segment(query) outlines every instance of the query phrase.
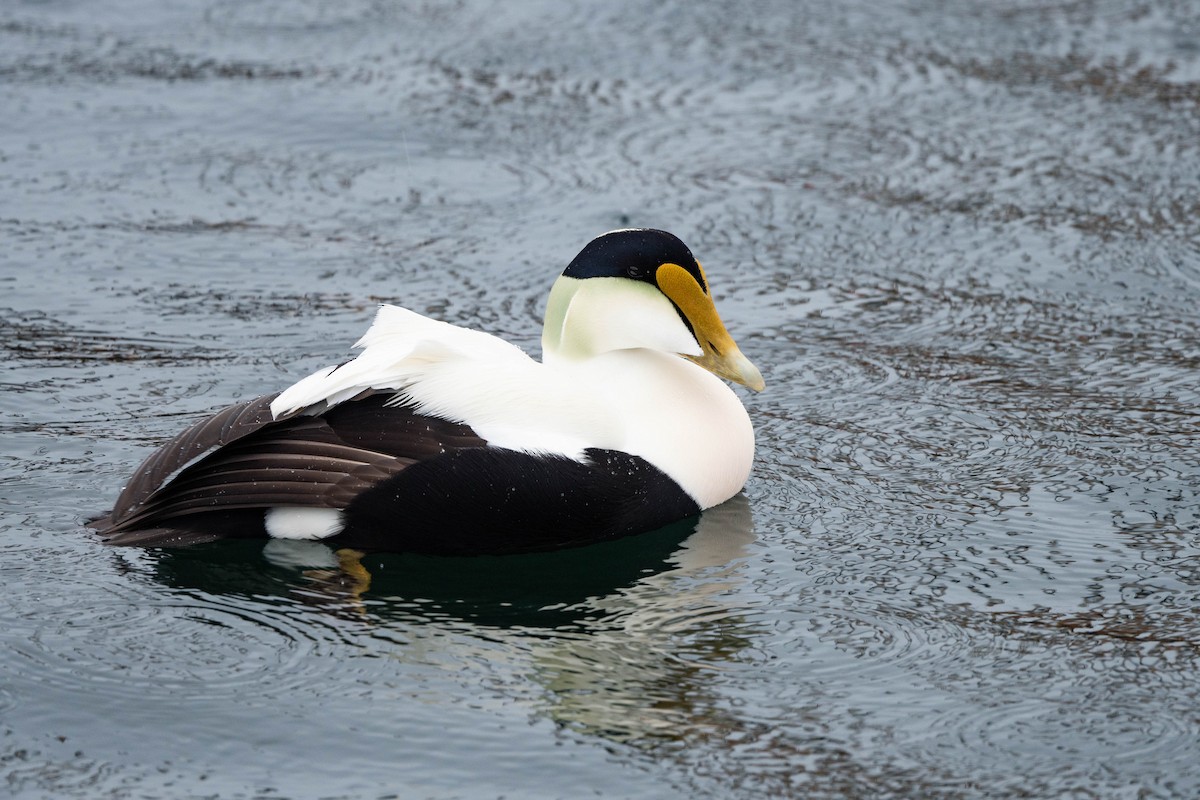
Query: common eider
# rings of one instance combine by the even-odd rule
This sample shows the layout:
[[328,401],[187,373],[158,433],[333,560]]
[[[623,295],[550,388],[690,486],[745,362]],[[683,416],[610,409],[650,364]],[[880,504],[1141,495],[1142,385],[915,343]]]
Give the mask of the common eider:
[[352,361],[321,369],[282,392],[231,406],[195,424],[158,449],[137,469],[109,514],[89,524],[113,545],[171,546],[244,536],[320,540],[336,548],[451,555],[516,553],[578,546],[653,530],[726,501],[742,488],[751,468],[755,439],[746,409],[722,378],[759,390],[765,385],[759,371],[738,349],[715,309],[705,273],[686,245],[669,232],[628,228],[600,235],[579,252],[552,286],[545,314],[541,363],[495,336],[431,319],[397,306],[382,305]]

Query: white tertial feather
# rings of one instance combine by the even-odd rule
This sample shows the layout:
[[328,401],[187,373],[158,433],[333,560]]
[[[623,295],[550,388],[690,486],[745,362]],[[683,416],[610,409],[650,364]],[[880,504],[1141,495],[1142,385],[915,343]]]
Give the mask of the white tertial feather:
[[359,356],[343,365],[321,369],[284,391],[271,404],[272,414],[277,418],[318,405],[321,410],[348,400],[366,390],[393,390],[401,392],[414,382],[423,379],[436,364],[480,361],[506,363],[532,362],[520,348],[494,336],[431,319],[398,306],[381,305],[369,329],[353,347],[363,351]]

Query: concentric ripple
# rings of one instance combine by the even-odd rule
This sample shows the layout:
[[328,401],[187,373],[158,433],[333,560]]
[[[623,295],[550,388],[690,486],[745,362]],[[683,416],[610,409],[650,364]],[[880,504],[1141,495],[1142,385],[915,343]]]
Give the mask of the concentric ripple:
[[980,698],[934,716],[929,734],[920,744],[931,759],[955,753],[952,758],[966,758],[989,765],[997,774],[1003,773],[1012,762],[1020,761],[1031,775],[1047,775],[1053,772],[1057,760],[1065,756],[1090,765],[1163,764],[1185,756],[1193,747],[1198,730],[1195,722],[1182,715],[1153,710],[1141,699],[1116,697],[1083,689],[1019,699],[1003,695],[1002,702],[989,702]]
[[149,697],[203,697],[215,703],[243,696],[248,687],[267,687],[266,692],[293,692],[328,679],[333,663],[323,656],[345,642],[334,624],[294,603],[253,603],[220,597],[177,595],[165,599],[142,591],[113,593],[109,604],[93,604],[84,612],[67,602],[44,605],[24,633],[10,640],[15,662],[28,680],[52,682],[59,689],[71,687],[127,700]]

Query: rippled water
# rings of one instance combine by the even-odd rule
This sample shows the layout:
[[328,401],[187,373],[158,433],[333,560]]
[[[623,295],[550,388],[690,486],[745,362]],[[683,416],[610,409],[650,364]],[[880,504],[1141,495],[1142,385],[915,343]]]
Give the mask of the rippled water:
[[[603,4],[277,0],[173,3],[13,2],[0,10],[1,478],[0,794],[16,797],[428,797],[1185,798],[1200,795],[1200,15],[1188,2],[628,2]],[[536,352],[543,298],[554,275],[593,234],[628,224],[667,227],[690,243],[712,277],[724,318],[769,384],[746,401],[759,434],[758,462],[744,497],[689,524],[594,550],[502,559],[370,558],[367,589],[322,546],[230,544],[176,552],[106,550],[81,529],[152,447],[207,410],[276,389],[344,355],[382,299],[498,333]]]

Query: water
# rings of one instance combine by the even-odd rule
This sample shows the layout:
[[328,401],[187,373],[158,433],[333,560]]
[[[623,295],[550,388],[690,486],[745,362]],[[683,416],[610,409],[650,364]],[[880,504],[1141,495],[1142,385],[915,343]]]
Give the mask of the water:
[[[636,3],[143,2],[63,3],[10,2],[0,13],[0,276],[3,342],[0,558],[0,793],[17,798],[976,797],[1185,798],[1200,795],[1200,335],[1200,14],[1181,2]],[[204,412],[278,388],[344,355],[381,300],[496,333],[536,352],[542,304],[553,276],[595,233],[630,224],[663,227],[684,237],[707,268],[725,320],[769,384],[747,400],[760,445],[746,497],[689,525],[593,551],[479,561],[373,557],[365,592],[323,547],[235,544],[171,553],[104,549],[82,530],[150,449]]]

